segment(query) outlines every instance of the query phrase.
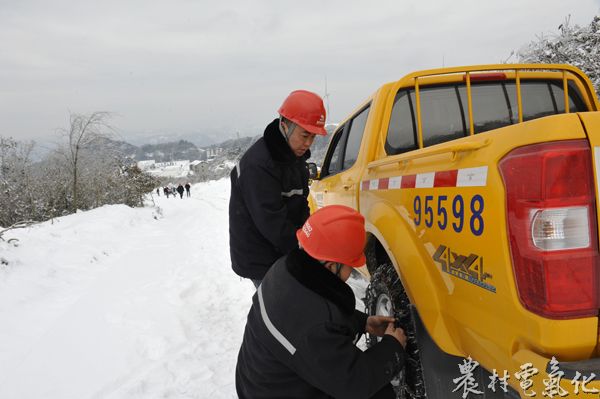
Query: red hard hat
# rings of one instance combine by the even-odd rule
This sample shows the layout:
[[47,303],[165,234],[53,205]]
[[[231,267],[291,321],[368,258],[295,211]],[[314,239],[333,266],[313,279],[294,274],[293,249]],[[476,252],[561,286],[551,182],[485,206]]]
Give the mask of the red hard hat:
[[325,125],[326,117],[326,113],[323,101],[319,95],[305,90],[297,90],[290,93],[279,109],[278,113],[282,116],[286,118],[300,126],[310,133],[322,135],[326,135]]
[[301,229],[296,232],[298,240],[304,250],[315,259],[338,262],[353,267],[362,267],[366,262],[364,251],[366,236],[364,225],[364,217],[352,208],[341,205],[330,205],[320,209],[310,216]]

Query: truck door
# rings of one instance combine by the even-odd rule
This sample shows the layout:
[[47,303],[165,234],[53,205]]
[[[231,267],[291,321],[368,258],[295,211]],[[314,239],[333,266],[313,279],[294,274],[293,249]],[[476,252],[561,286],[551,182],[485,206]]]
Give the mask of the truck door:
[[370,107],[370,103],[358,112],[335,131],[323,164],[320,181],[313,183],[312,189],[314,198],[318,207],[333,204],[342,204],[358,210],[357,196],[360,185],[361,168],[356,162],[359,153]]

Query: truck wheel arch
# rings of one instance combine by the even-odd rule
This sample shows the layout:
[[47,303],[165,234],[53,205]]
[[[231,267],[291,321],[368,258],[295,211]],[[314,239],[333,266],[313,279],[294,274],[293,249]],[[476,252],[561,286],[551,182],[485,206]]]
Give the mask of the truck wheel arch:
[[[422,321],[430,336],[435,338],[436,344],[446,353],[457,356],[464,356],[453,338],[457,335],[451,333],[445,315],[440,313],[440,297],[433,287],[439,285],[434,283],[434,279],[442,277],[433,275],[424,262],[423,249],[414,241],[415,233],[403,217],[393,208],[384,204],[378,204],[371,208],[369,214],[364,215],[366,220],[367,242],[365,249],[367,260],[367,269],[371,275],[379,265],[385,262],[385,257],[391,261],[411,302],[415,307]],[[402,237],[402,243],[396,241],[397,248],[392,248],[389,242],[385,237]],[[403,223],[389,223],[389,218],[381,217],[391,212],[396,214],[394,220],[401,220]],[[408,254],[403,259],[399,259],[393,253],[401,253]],[[405,266],[409,258],[411,265],[410,269]]]

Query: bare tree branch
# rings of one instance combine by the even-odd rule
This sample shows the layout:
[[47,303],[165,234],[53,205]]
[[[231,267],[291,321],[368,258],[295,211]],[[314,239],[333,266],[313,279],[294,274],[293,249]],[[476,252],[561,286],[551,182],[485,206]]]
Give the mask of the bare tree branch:
[[[0,231],[0,240],[5,241],[3,237],[3,234],[10,230],[18,229],[19,228],[23,228],[27,227],[36,223],[35,221],[27,220],[23,221],[20,221],[8,227],[1,230]],[[9,242],[11,242],[18,239],[8,239]]]
[[63,129],[63,133],[67,136],[68,146],[64,154],[69,166],[72,179],[71,185],[72,195],[72,200],[71,209],[73,212],[77,210],[79,203],[79,190],[78,183],[81,152],[86,149],[98,139],[108,137],[113,130],[107,121],[110,117],[110,113],[101,111],[87,115],[72,113],[70,115],[70,125],[68,131]]

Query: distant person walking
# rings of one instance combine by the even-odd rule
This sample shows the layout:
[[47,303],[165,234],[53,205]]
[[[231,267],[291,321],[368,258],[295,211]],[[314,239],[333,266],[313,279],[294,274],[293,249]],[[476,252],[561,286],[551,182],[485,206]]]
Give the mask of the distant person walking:
[[169,198],[170,191],[169,187],[165,186],[163,190],[166,197]]
[[298,90],[293,92],[285,99],[278,112],[280,116],[272,121],[266,128],[263,136],[248,149],[231,172],[231,192],[229,206],[230,253],[233,269],[239,276],[250,279],[258,286],[266,273],[274,262],[297,246],[296,230],[301,227],[310,214],[307,199],[309,192],[308,184],[309,174],[306,161],[310,156],[310,148],[316,135],[326,135],[325,125],[326,113],[322,100],[317,94],[303,90]]
[[157,188],[156,191],[157,195],[160,196],[160,188]]
[[187,197],[190,197],[190,190],[191,186],[189,182],[185,184],[185,188]]
[[180,198],[182,198],[183,197],[184,189],[183,185],[180,183],[177,188],[178,189],[176,189],[179,194],[180,194]]

